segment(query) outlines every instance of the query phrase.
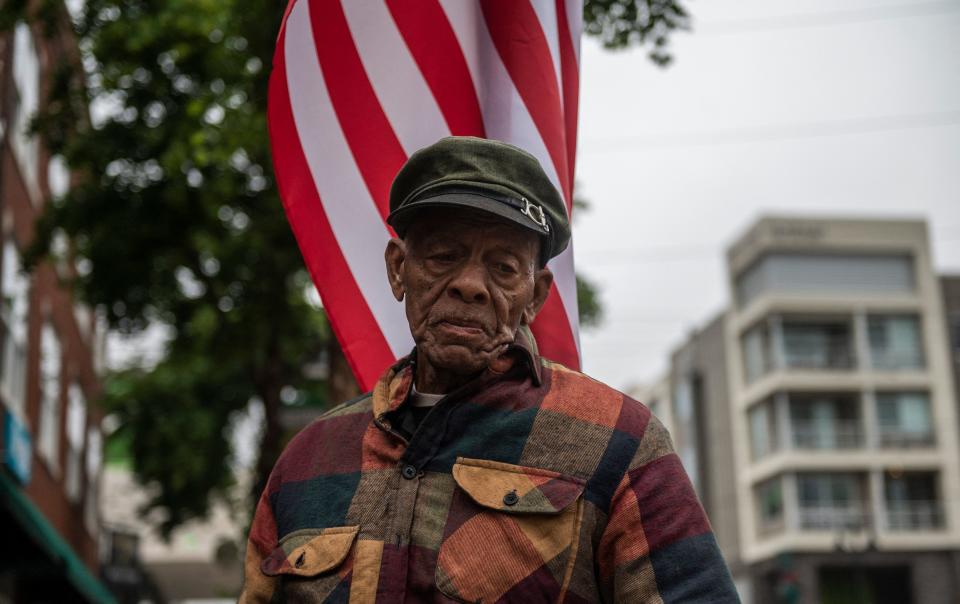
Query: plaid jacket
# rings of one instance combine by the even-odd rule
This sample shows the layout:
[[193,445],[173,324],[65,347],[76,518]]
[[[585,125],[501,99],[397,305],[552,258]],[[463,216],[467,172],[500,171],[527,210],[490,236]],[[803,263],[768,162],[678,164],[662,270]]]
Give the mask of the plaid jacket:
[[583,375],[538,357],[527,346],[514,347],[513,366],[500,373],[489,372],[440,401],[408,440],[399,426],[413,379],[413,361],[405,358],[388,370],[371,393],[325,413],[293,439],[277,463],[257,507],[248,542],[242,602],[616,602],[739,602],[702,508],[665,431],[645,406]]

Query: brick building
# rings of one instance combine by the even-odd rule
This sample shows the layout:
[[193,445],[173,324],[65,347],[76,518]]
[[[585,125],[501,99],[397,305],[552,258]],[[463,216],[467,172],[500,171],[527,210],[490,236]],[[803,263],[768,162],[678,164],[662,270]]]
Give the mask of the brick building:
[[54,69],[64,59],[78,65],[76,43],[65,6],[58,24],[53,31],[20,23],[0,34],[0,284],[0,400],[2,411],[0,490],[0,602],[109,602],[113,600],[99,579],[99,520],[97,511],[98,485],[102,455],[101,412],[89,403],[99,397],[98,360],[102,351],[102,337],[94,315],[59,284],[78,267],[66,258],[66,245],[59,245],[64,257],[53,263],[45,263],[28,275],[20,270],[21,258],[33,235],[33,225],[46,203],[69,188],[69,174],[63,162],[49,154],[40,140],[27,134],[31,119],[43,102]]

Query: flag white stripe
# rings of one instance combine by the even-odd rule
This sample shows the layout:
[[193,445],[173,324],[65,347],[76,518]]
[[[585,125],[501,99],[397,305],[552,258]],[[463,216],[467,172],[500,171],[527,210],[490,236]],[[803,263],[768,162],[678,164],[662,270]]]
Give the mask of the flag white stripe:
[[297,132],[316,187],[335,238],[363,296],[392,352],[398,357],[406,354],[414,347],[402,306],[396,302],[389,287],[383,256],[383,251],[390,236],[363,181],[339,124],[326,87],[316,52],[307,0],[295,3],[286,25],[284,52],[290,101]]
[[[542,31],[546,39],[553,64],[554,70],[554,78],[557,85],[557,89],[562,91],[562,74],[560,57],[559,52],[559,41],[558,26],[555,0],[530,0],[533,8],[536,14]],[[561,109],[563,102],[563,98],[561,92],[560,97]]]
[[407,156],[419,149],[429,145],[450,134],[449,129],[434,97],[400,34],[385,2],[381,1],[347,1],[342,4],[349,28],[365,71],[379,102],[392,128]]
[[578,66],[580,61],[580,47],[583,25],[583,0],[565,0],[567,20],[572,43]]

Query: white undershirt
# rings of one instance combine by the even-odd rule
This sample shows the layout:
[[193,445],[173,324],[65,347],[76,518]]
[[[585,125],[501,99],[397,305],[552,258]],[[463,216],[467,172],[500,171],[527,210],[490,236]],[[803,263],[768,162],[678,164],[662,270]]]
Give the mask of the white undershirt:
[[417,391],[415,384],[413,384],[410,396],[410,401],[412,406],[417,407],[432,407],[446,395],[440,394],[433,394],[421,393]]

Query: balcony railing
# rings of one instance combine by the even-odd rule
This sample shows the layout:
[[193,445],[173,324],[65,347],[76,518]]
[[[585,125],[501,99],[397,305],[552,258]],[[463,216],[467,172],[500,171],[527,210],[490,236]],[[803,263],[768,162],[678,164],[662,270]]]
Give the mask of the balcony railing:
[[855,364],[852,350],[847,345],[829,345],[825,348],[813,349],[804,347],[788,348],[784,351],[784,360],[786,368],[791,369],[842,370],[853,368]]
[[923,431],[913,430],[908,430],[898,424],[891,424],[881,423],[879,426],[879,436],[880,446],[886,448],[911,448],[928,447],[934,445],[934,435],[932,430]]
[[801,529],[808,530],[861,530],[867,527],[868,516],[862,508],[857,506],[801,506],[799,515]]
[[882,370],[902,370],[921,369],[924,365],[922,353],[918,350],[913,352],[882,350],[874,349],[870,353],[872,368]]
[[793,435],[793,443],[796,448],[824,450],[858,448],[863,446],[864,438],[863,430],[858,420],[834,420],[828,427],[819,422],[793,420],[791,424]]
[[931,530],[939,529],[944,526],[943,515],[939,503],[935,501],[909,501],[905,502],[887,502],[887,528],[892,531]]

